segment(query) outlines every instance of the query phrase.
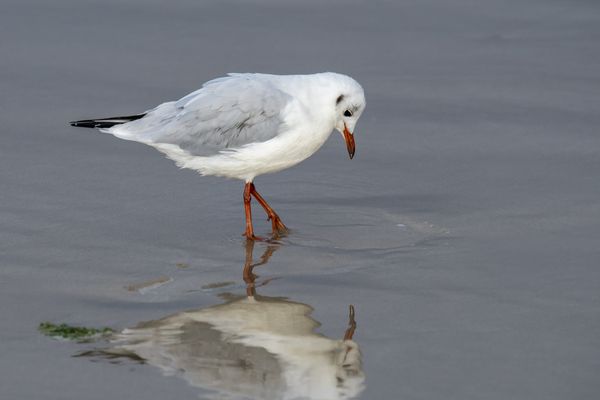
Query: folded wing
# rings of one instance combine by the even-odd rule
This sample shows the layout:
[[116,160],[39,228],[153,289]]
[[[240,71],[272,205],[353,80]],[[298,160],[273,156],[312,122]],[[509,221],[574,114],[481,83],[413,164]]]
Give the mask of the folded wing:
[[136,141],[157,147],[160,151],[166,145],[174,145],[190,156],[210,156],[225,150],[238,148],[251,143],[264,142],[276,136],[280,131],[284,123],[282,113],[292,98],[277,88],[268,80],[263,78],[258,74],[233,74],[204,83],[202,88],[177,101],[164,103],[146,113],[143,118],[102,130],[123,139]]

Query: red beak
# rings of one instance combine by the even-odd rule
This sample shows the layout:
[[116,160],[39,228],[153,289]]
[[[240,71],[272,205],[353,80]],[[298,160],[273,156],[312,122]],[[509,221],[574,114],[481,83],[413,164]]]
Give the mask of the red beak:
[[355,152],[355,143],[353,135],[347,128],[345,124],[344,125],[344,130],[343,134],[347,147],[348,153],[351,160],[354,156]]

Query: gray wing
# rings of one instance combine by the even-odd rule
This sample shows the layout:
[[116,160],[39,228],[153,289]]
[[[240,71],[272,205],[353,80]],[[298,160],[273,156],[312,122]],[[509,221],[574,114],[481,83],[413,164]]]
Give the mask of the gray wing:
[[204,84],[202,88],[174,102],[163,103],[138,120],[105,130],[122,138],[150,144],[173,144],[195,156],[208,156],[223,150],[237,148],[251,143],[267,141],[278,134],[283,124],[282,111],[292,98],[287,94],[276,88],[266,76],[255,74],[231,74],[226,77],[215,79]]

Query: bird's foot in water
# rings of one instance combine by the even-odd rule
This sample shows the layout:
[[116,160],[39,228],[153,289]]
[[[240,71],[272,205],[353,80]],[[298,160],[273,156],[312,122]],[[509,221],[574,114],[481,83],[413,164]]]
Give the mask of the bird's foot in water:
[[276,239],[283,235],[284,237],[288,232],[289,234],[289,229],[284,225],[280,218],[277,214],[272,214],[274,215],[269,215],[268,220],[270,220],[272,224],[272,236]]
[[269,239],[259,236],[254,235],[254,233],[252,232],[245,232],[241,235],[244,236],[245,236],[247,240],[263,242],[268,241]]

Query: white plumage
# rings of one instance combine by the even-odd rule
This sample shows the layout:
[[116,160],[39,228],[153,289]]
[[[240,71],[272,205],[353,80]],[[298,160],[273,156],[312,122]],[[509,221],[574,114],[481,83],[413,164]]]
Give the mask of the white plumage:
[[[207,82],[199,89],[178,100],[164,103],[138,116],[94,120],[76,121],[71,124],[77,126],[100,127],[102,131],[123,139],[147,144],[164,153],[180,167],[196,170],[204,175],[213,175],[245,180],[247,196],[254,195],[255,189],[249,186],[256,176],[279,171],[295,165],[314,154],[324,143],[335,128],[344,136],[350,156],[354,155],[353,129],[366,105],[362,86],[348,76],[330,72],[310,75],[233,74]],[[266,203],[261,203],[273,221],[279,218]],[[247,222],[246,236],[254,237],[250,221],[250,229]],[[285,226],[279,221],[277,231]]]

